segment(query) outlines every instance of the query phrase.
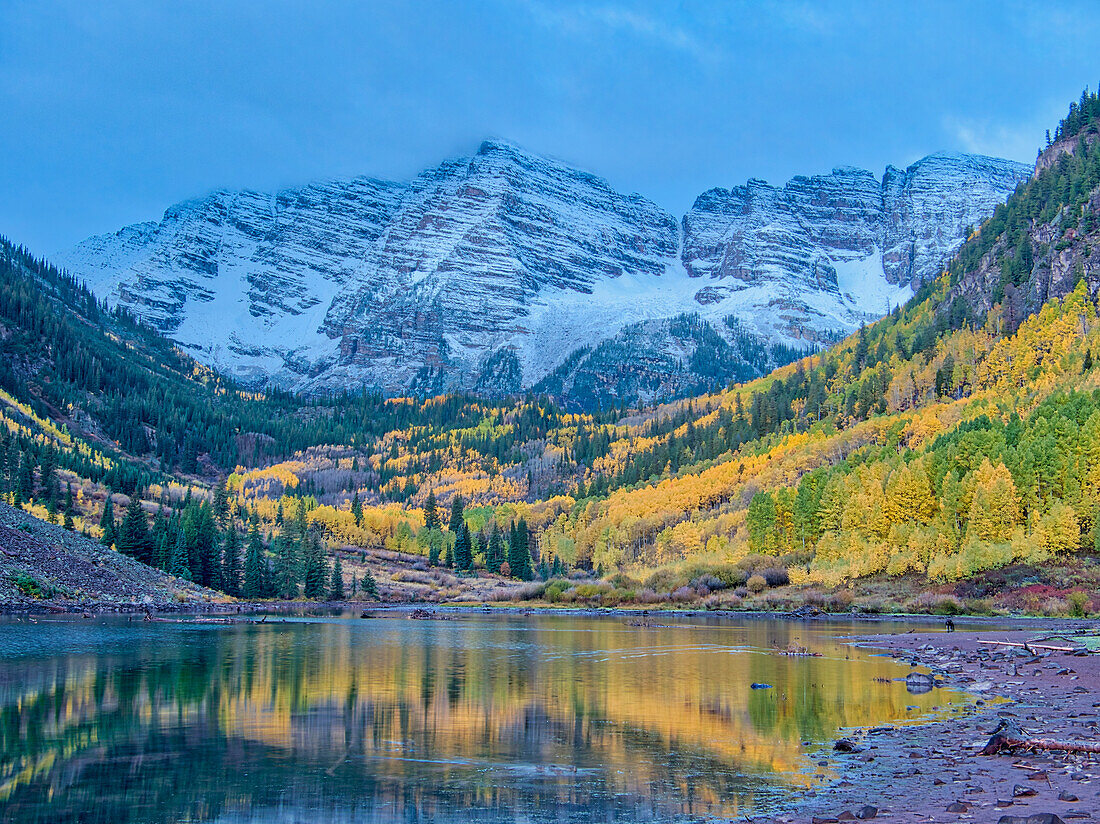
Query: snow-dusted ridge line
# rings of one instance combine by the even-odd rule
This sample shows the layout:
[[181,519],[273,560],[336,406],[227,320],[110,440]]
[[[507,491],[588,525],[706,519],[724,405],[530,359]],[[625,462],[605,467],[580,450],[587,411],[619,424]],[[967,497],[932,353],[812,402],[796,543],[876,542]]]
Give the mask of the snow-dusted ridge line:
[[754,179],[743,186],[705,191],[680,221],[641,195],[617,193],[602,179],[501,140],[484,142],[473,156],[445,161],[405,184],[357,177],[271,193],[220,191],[172,206],[161,219],[91,238],[54,258],[108,301],[125,305],[201,360],[252,384],[271,382],[307,392],[369,385],[393,392],[471,389],[505,393],[533,386],[559,367],[573,351],[613,338],[625,327],[645,322],[655,338],[630,334],[630,362],[684,349],[669,342],[664,321],[684,313],[697,314],[726,336],[729,315],[766,340],[805,347],[881,314],[908,297],[912,285],[936,273],[960,244],[967,227],[980,223],[1031,170],[1020,163],[968,155],[934,154],[903,170],[889,166],[881,180],[867,171],[842,166],[825,175],[795,178],[779,188]]

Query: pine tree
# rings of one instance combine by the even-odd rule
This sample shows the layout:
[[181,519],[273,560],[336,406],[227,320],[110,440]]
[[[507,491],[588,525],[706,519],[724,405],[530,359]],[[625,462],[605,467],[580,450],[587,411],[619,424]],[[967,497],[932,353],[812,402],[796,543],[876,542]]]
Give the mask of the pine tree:
[[54,523],[58,510],[59,498],[58,483],[56,471],[56,455],[53,449],[47,449],[41,465],[40,472],[41,497],[45,502],[50,521]]
[[531,559],[526,521],[521,518],[514,526],[514,537],[509,549],[508,561],[512,577],[522,580],[530,580],[532,576]]
[[378,598],[379,596],[376,581],[369,568],[365,568],[360,584],[360,588],[362,592],[372,598]]
[[229,513],[229,498],[227,482],[223,480],[217,487],[214,494],[213,511],[214,517],[219,527],[225,528]]
[[260,557],[260,565],[261,597],[267,599],[276,598],[278,593],[277,588],[277,583],[272,565],[268,560],[266,554],[263,550],[263,544],[261,544]]
[[276,542],[274,580],[278,597],[285,599],[295,599],[299,597],[299,560],[297,556],[298,544],[285,527]]
[[19,467],[17,483],[15,493],[16,506],[33,500],[34,496],[34,466],[32,456],[28,453],[23,453]]
[[494,521],[490,534],[487,547],[486,558],[486,565],[489,570],[494,573],[500,573],[501,565],[505,559],[505,548],[499,525]]
[[102,531],[101,544],[108,547],[113,546],[116,540],[116,530],[113,511],[113,500],[110,492],[108,492],[106,497],[99,524]]
[[328,576],[319,536],[314,534],[308,542],[309,551],[304,578],[304,594],[307,599],[316,600],[325,597]]
[[359,497],[358,490],[356,490],[351,504],[351,513],[354,518],[356,526],[360,526],[362,522],[363,512],[362,505]]
[[468,527],[464,521],[457,534],[454,550],[454,565],[457,570],[469,570],[472,565],[472,559],[471,536]]
[[71,531],[74,529],[73,512],[74,504],[71,481],[66,484],[66,494],[63,505],[64,513],[64,528]]
[[175,543],[171,559],[170,568],[170,574],[188,580],[192,580],[189,562],[189,554],[185,532],[182,528],[177,528]]
[[242,593],[245,598],[254,599],[265,596],[264,567],[266,563],[263,554],[263,547],[258,528],[254,525],[249,533],[244,569],[244,579]]
[[120,552],[130,556],[144,563],[149,563],[151,555],[147,520],[138,494],[134,494],[131,499],[118,531],[116,539],[116,549]]
[[436,499],[434,495],[434,491],[430,490],[424,506],[424,511],[425,527],[430,530],[441,528]]
[[222,555],[222,573],[221,577],[222,589],[225,593],[235,597],[241,595],[241,550],[240,539],[235,525],[230,518],[226,531]]
[[457,536],[464,522],[464,503],[461,495],[456,494],[452,500],[449,527],[449,531],[453,534]]
[[342,568],[342,563],[339,555],[337,554],[333,563],[331,582],[329,594],[330,600],[337,601],[343,601],[345,598],[345,593]]
[[358,591],[358,580],[357,575],[353,574],[351,581],[349,596],[350,598],[354,598]]
[[181,522],[186,535],[192,579],[201,585],[213,588],[220,588],[221,558],[221,543],[213,515],[212,508],[203,502],[191,502],[185,506]]

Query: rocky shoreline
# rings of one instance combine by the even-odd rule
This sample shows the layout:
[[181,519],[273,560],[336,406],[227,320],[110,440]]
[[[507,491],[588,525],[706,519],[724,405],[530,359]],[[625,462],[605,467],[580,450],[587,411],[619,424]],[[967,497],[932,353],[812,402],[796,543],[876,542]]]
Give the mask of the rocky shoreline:
[[[1001,720],[1013,722],[1036,737],[1074,743],[1100,743],[1100,654],[1079,652],[1086,633],[1097,628],[1096,622],[1079,622],[1063,633],[1064,622],[1045,621],[1029,628],[1000,631],[981,627],[956,631],[871,634],[852,639],[855,645],[878,649],[933,676],[945,688],[966,691],[977,697],[972,706],[943,719],[918,726],[894,726],[851,732],[852,752],[827,751],[817,754],[841,776],[834,784],[808,791],[795,810],[770,819],[778,823],[841,821],[865,818],[893,822],[995,822],[1002,824],[1054,824],[1061,821],[1100,819],[1100,756],[1052,751],[979,754]],[[1075,648],[1073,653],[1006,644]]]

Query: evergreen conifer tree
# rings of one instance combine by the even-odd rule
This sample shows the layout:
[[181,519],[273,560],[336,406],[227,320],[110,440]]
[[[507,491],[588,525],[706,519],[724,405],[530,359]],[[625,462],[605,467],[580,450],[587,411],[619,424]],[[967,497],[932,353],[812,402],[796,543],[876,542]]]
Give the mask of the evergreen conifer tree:
[[351,513],[357,526],[361,526],[363,514],[362,504],[359,497],[358,490],[356,490],[351,504]]
[[278,597],[285,599],[295,599],[299,597],[299,562],[297,556],[298,543],[289,533],[285,526],[275,544],[275,559],[274,582]]
[[514,526],[514,537],[509,549],[508,561],[512,577],[522,580],[530,580],[532,576],[531,559],[526,522],[522,517]]
[[266,588],[263,568],[266,564],[263,554],[263,547],[258,528],[254,525],[249,533],[244,568],[244,579],[242,591],[244,597],[252,599],[264,597]]
[[171,559],[170,570],[170,574],[187,580],[191,580],[191,572],[189,562],[189,554],[185,532],[182,528],[177,528],[175,541]]
[[460,531],[464,522],[464,503],[461,495],[457,494],[452,498],[449,526],[449,531],[456,536]]
[[32,456],[28,453],[23,453],[19,467],[18,477],[15,494],[17,503],[14,505],[30,502],[34,497],[34,466]]
[[469,570],[472,565],[472,560],[471,537],[468,526],[464,522],[458,530],[454,548],[454,565],[457,570]]
[[334,558],[329,596],[330,600],[337,601],[342,601],[346,598],[344,585],[341,559],[338,553]]
[[116,540],[116,529],[113,511],[113,501],[110,491],[108,491],[103,508],[99,525],[102,531],[101,544],[108,547],[113,546]]
[[63,506],[64,512],[64,528],[71,531],[74,529],[73,513],[74,505],[71,482],[66,484],[66,494]]
[[150,534],[150,541],[152,565],[167,572],[170,566],[171,554],[169,534],[169,527],[165,511],[163,498],[157,511]]
[[376,581],[369,568],[365,568],[360,584],[360,588],[362,592],[372,598],[379,597]]
[[304,594],[307,599],[317,600],[324,597],[327,589],[328,577],[321,544],[320,537],[315,534],[308,540],[309,553],[306,564],[304,579]]
[[235,525],[230,518],[226,529],[222,554],[222,573],[221,578],[222,590],[226,593],[235,597],[241,595],[241,550],[240,539]]
[[501,565],[505,559],[505,549],[503,540],[499,525],[494,521],[490,533],[486,553],[486,565],[489,570],[494,573],[500,573]]
[[430,530],[437,529],[441,527],[437,506],[437,502],[433,492],[430,489],[423,509],[425,522],[425,527]]
[[217,487],[214,494],[213,511],[214,517],[218,526],[225,529],[230,509],[227,482],[223,480]]
[[125,514],[119,527],[115,543],[118,551],[145,563],[149,563],[151,554],[147,520],[141,504],[139,495],[135,493],[131,498]]

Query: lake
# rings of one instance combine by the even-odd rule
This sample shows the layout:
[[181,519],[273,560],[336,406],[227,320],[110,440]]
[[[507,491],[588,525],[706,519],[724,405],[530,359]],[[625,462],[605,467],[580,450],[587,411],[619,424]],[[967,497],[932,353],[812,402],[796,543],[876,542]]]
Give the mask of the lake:
[[[767,812],[837,778],[831,752],[827,768],[816,763],[844,727],[914,722],[965,705],[969,698],[939,690],[913,696],[901,680],[908,670],[892,660],[851,648],[839,636],[868,630],[867,624],[653,615],[662,626],[631,626],[632,617],[456,613],[451,620],[414,620],[397,613],[367,620],[356,617],[272,618],[263,624],[146,623],[121,619],[40,618],[36,624],[4,618],[0,626],[0,821],[27,824],[158,822],[614,822],[695,820]],[[802,644],[822,657],[792,657],[777,651]]]

